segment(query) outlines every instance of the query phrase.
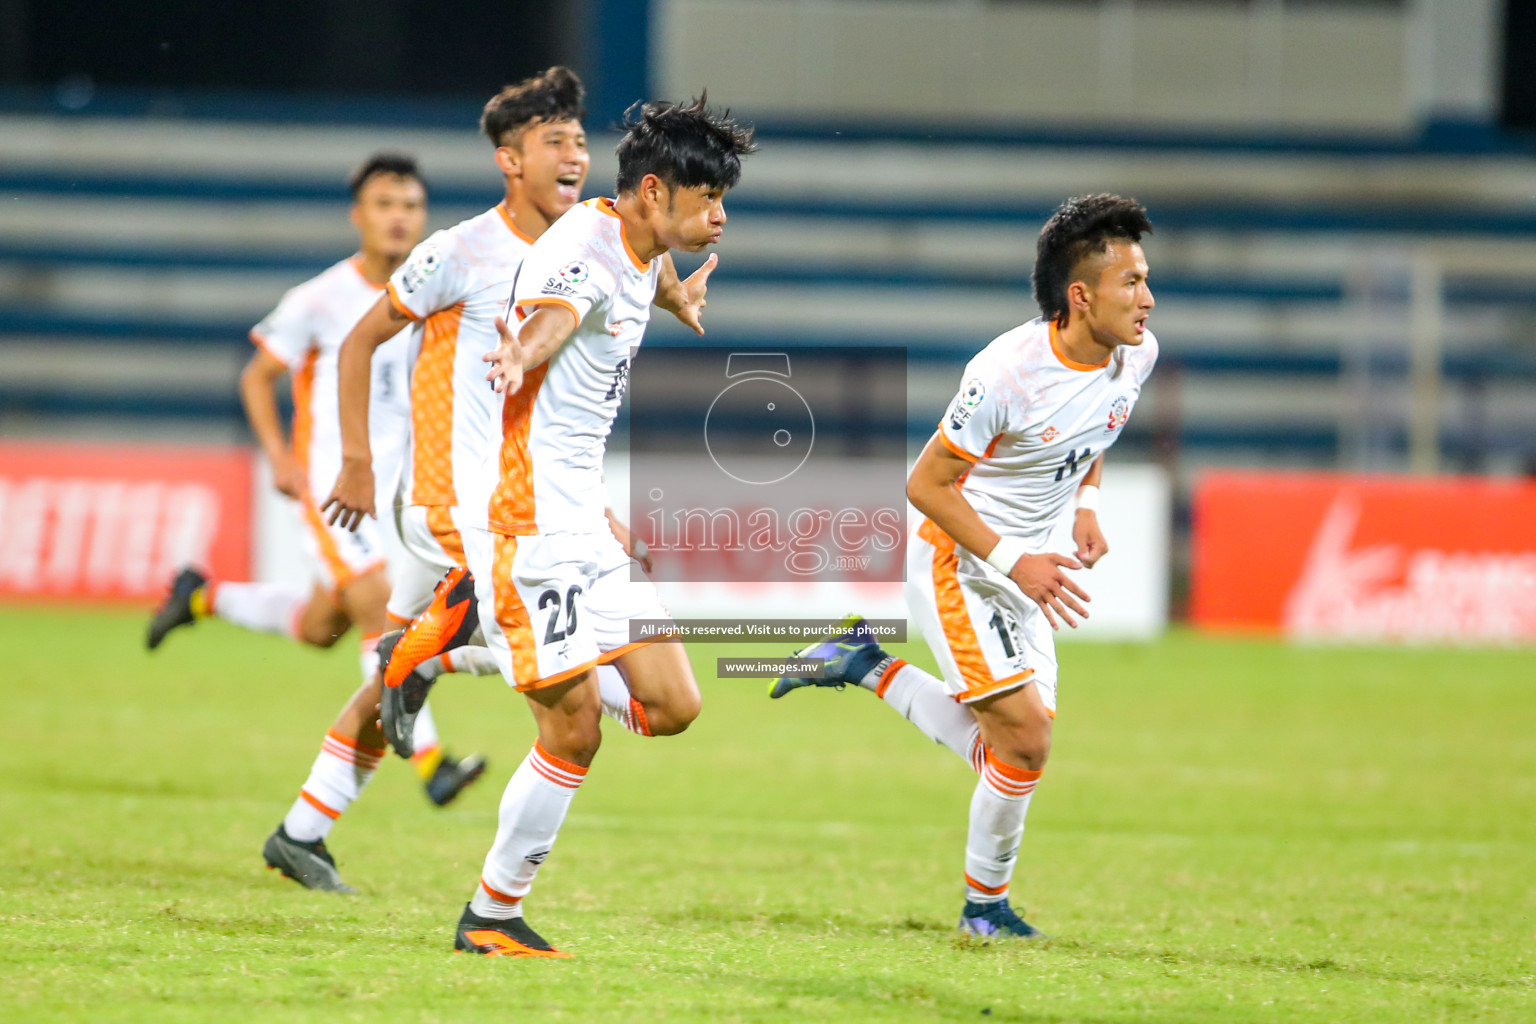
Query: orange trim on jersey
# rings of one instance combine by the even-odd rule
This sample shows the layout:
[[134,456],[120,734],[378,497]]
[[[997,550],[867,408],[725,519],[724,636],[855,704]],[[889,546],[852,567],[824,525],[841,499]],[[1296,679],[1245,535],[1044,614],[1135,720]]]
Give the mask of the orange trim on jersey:
[[505,224],[514,235],[531,246],[536,240],[519,229],[506,205],[505,199],[495,207]]
[[587,203],[593,208],[620,221],[620,233],[623,246],[633,265],[642,272],[649,272],[650,263],[641,261],[635,253],[629,242],[622,217],[614,207],[614,201],[603,197],[597,197]]
[[361,258],[358,254],[349,258],[347,262],[351,265],[361,279],[370,287],[376,290],[381,291],[385,289],[388,283],[387,278],[385,283],[381,284],[377,284],[367,278],[363,270]]
[[982,457],[971,453],[954,443],[947,435],[941,422],[937,434],[942,444],[954,454],[972,464],[976,463]]
[[464,304],[459,303],[426,318],[422,334],[421,346],[411,375],[411,504],[453,506],[457,500],[453,476],[452,449],[454,410],[454,370]]
[[502,420],[503,436],[499,459],[499,480],[488,507],[488,526],[491,531],[505,535],[528,535],[536,532],[533,466],[529,445],[532,411],[550,363],[546,362],[526,373],[522,388],[504,399]]
[[385,286],[385,291],[391,304],[395,310],[412,322],[419,322],[423,318],[406,306],[398,294],[392,281]]
[[596,664],[601,665],[610,664],[631,651],[660,642],[672,640],[674,634],[667,633],[639,641],[631,642],[603,653],[599,655]]
[[434,538],[443,550],[458,566],[468,568],[462,538],[453,521],[450,508],[446,506],[427,506],[426,517],[428,526]]
[[502,630],[511,653],[514,670],[514,687],[523,690],[523,685],[537,682],[537,653],[530,616],[518,593],[512,577],[513,565],[517,549],[517,538],[509,536],[495,536],[494,542],[493,577],[493,600],[495,620]]
[[1101,369],[1109,363],[1112,355],[1107,355],[1099,364],[1088,364],[1075,361],[1066,355],[1060,345],[1058,337],[1058,324],[1053,320],[1049,327],[1049,341],[1053,352],[1061,363],[1068,368],[1078,371],[1085,372]]
[[520,322],[528,316],[523,312],[525,308],[544,305],[556,305],[564,308],[570,312],[579,326],[581,318],[580,313],[572,303],[562,298],[554,297],[534,297],[518,303],[515,310]]
[[519,692],[526,692],[550,687],[565,682],[598,666],[601,662],[600,657],[594,659],[547,677],[540,678],[526,684],[518,683],[514,688]]
[[999,895],[1005,893],[1009,887],[1009,883],[1006,882],[1000,886],[994,887],[987,886],[978,882],[967,873],[964,874],[967,885],[982,893],[989,895]]
[[342,812],[334,809],[325,804],[311,794],[306,790],[301,789],[301,798],[317,810],[329,818],[333,820],[339,819]]
[[932,573],[936,608],[942,629],[960,675],[968,688],[954,698],[963,703],[996,693],[1027,680],[1033,673],[1033,668],[999,681],[993,676],[977,637],[957,574],[958,559],[956,543],[930,520],[926,520],[919,530],[919,536],[935,546]]
[[959,694],[953,695],[953,699],[959,703],[968,704],[984,698],[991,697],[1028,684],[1034,674],[1034,669],[1028,669],[1012,676],[986,684],[973,684]]
[[291,389],[294,412],[291,431],[291,445],[295,457],[307,478],[309,461],[309,452],[313,423],[312,405],[314,372],[319,352],[311,348],[299,368],[291,372],[292,382]]

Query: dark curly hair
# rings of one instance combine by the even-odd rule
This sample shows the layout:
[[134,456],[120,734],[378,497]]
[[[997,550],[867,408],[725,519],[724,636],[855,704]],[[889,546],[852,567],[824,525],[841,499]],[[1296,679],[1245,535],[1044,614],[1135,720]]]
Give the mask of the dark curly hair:
[[1105,252],[1113,241],[1138,242],[1153,230],[1144,207],[1135,200],[1111,194],[1096,194],[1070,198],[1057,209],[1042,229],[1037,242],[1037,257],[1032,276],[1033,294],[1044,317],[1063,325],[1067,322],[1069,306],[1067,292],[1076,272],[1086,258]]
[[571,120],[580,121],[586,116],[583,104],[585,88],[578,76],[568,68],[557,65],[514,85],[506,86],[486,103],[480,121],[481,131],[497,146],[516,146],[523,131],[533,125]]
[[671,188],[707,186],[724,190],[735,186],[741,175],[740,157],[756,151],[753,127],[738,124],[727,111],[716,113],[707,109],[707,92],[688,105],[659,102],[633,105],[625,114],[626,133],[617,147],[619,166],[616,188],[618,194],[633,192],[646,174],[654,174]]

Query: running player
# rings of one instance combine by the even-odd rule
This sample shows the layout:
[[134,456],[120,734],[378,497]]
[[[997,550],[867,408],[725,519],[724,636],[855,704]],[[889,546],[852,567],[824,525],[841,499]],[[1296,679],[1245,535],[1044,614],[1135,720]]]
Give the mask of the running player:
[[[1058,209],[1040,233],[1032,287],[1043,316],[998,337],[968,364],[959,392],[909,475],[907,497],[925,517],[909,541],[906,592],[909,609],[939,663],[942,680],[884,653],[853,616],[844,635],[800,652],[803,657],[825,659],[826,679],[778,679],[770,693],[775,699],[799,687],[857,685],[871,690],[936,742],[960,755],[981,775],[971,802],[961,929],[981,937],[1030,937],[1040,934],[1009,906],[1008,892],[1028,808],[1048,755],[1056,708],[1057,666],[1052,630],[1086,616],[1087,594],[1062,571],[1092,566],[1109,550],[1096,516],[1104,452],[1117,440],[1157,357],[1157,342],[1145,325],[1154,304],[1140,238],[1152,230],[1143,206],[1116,195],[1070,199]],[[1074,558],[1050,551],[1049,534],[1075,495]]]
[[[484,383],[481,356],[496,343],[495,319],[503,311],[515,272],[533,239],[577,201],[589,162],[581,119],[582,84],[569,70],[557,67],[502,91],[487,103],[480,124],[495,147],[495,160],[504,178],[505,200],[486,212],[432,235],[401,260],[340,346],[338,381],[332,386],[340,408],[340,467],[323,505],[334,531],[346,536],[368,533],[382,521],[399,528],[406,551],[388,598],[389,617],[399,626],[424,610],[445,571],[464,565],[458,510],[460,492],[477,486],[468,452],[494,445],[499,429],[495,393]],[[386,748],[378,723],[379,672],[370,672],[323,738],[320,753],[287,816],[267,841],[266,855],[285,861],[304,884],[314,888],[344,889],[324,844],[336,820],[361,795]],[[409,337],[409,439],[398,487],[381,500],[374,425],[378,394],[369,385],[369,366],[396,336]],[[442,768],[441,754],[423,739],[423,724],[430,734],[430,715],[421,714],[409,745],[419,772],[428,777]],[[495,662],[484,649],[466,648],[450,663],[454,669],[495,673]],[[457,575],[442,586],[441,601],[451,610]],[[385,653],[397,637],[392,633],[384,640]],[[472,374],[479,387],[462,384]]]
[[[250,426],[270,463],[275,489],[292,499],[303,524],[303,542],[316,579],[308,590],[276,583],[210,582],[194,569],[183,570],[149,625],[147,647],[155,650],[171,630],[212,614],[249,629],[282,634],[318,647],[329,648],[356,623],[369,639],[382,634],[389,583],[385,570],[385,543],[377,527],[354,534],[325,527],[314,498],[328,493],[340,467],[341,456],[335,386],[338,348],[357,318],[376,300],[387,279],[420,239],[426,220],[426,191],[413,157],[379,152],[351,175],[351,220],[359,235],[359,252],[286,293],[275,310],[250,331],[256,349],[240,377],[240,392]],[[381,413],[374,423],[381,484],[398,474],[409,402],[404,375],[405,340],[403,335],[380,349],[371,363],[369,384]],[[291,436],[285,439],[277,408],[276,385],[282,376],[291,374],[294,409]]]
[[[492,674],[498,663],[483,646],[460,646],[476,624],[464,614],[475,590],[466,572],[460,531],[466,516],[482,524],[492,482],[477,479],[485,451],[494,451],[500,439],[500,399],[485,382],[483,355],[496,345],[496,326],[521,262],[533,239],[576,203],[590,163],[581,122],[583,85],[567,68],[555,67],[499,92],[486,104],[481,121],[504,179],[504,200],[492,209],[430,237],[413,251],[341,345],[339,380],[342,465],[325,507],[336,530],[369,528],[382,508],[386,521],[399,524],[408,555],[397,572],[388,610],[396,624],[428,617],[442,636],[459,638],[420,665],[397,658],[414,678],[430,680],[444,670]],[[342,884],[323,845],[334,823],[367,785],[384,751],[384,735],[376,724],[381,678],[371,674],[340,712],[294,805],[268,842],[268,854],[280,853],[306,884],[333,889]],[[398,498],[377,498],[369,376],[374,353],[410,325],[411,431]],[[422,744],[431,720],[418,703],[404,733],[391,734],[389,741],[427,776],[444,771],[434,747]],[[698,329],[698,309],[686,306],[674,273],[668,297],[680,318]],[[387,669],[401,634],[390,633],[379,648]],[[620,680],[626,712],[631,701]]]
[[[303,527],[303,541],[316,578],[309,590],[282,583],[208,581],[196,568],[183,568],[151,622],[146,642],[155,650],[170,630],[211,614],[251,629],[282,634],[321,648],[330,647],[355,623],[363,634],[361,656],[365,679],[372,672],[389,589],[386,561],[399,562],[400,546],[391,522],[354,533],[325,525],[314,499],[331,488],[342,462],[336,391],[339,345],[359,316],[375,302],[386,281],[421,237],[426,217],[426,189],[414,158],[399,153],[376,153],[351,176],[352,222],[359,235],[359,253],[286,293],[276,309],[250,332],[257,349],[241,377],[241,393],[251,427],[269,460],[277,490],[293,499]],[[409,401],[405,375],[406,337],[397,330],[364,367],[364,387],[372,392],[379,413],[371,426],[381,494],[394,493],[408,429]],[[441,806],[451,801],[484,767],[478,756],[459,761],[442,756],[429,714],[420,719],[421,746],[438,751],[424,782],[428,797]],[[291,374],[295,409],[290,438],[284,438],[277,410],[275,386],[282,375]]]
[[[682,732],[698,714],[701,698],[683,648],[678,642],[630,643],[629,620],[669,618],[651,583],[630,581],[627,555],[609,529],[602,475],[605,446],[650,314],[666,252],[673,248],[696,252],[719,240],[725,221],[723,196],[740,178],[740,156],[753,150],[752,131],[709,111],[701,100],[690,105],[648,104],[638,113],[618,147],[617,199],[593,198],[570,211],[531,247],[517,280],[511,307],[521,322],[515,335],[504,326],[489,378],[504,396],[498,482],[489,506],[488,527],[465,531],[466,554],[475,577],[482,626],[506,678],[526,696],[538,727],[538,741],[509,782],[500,806],[498,831],[475,892],[456,926],[455,948],[491,955],[562,957],[523,921],[523,902],[600,745],[601,695],[597,667],[616,663],[657,736]],[[702,305],[706,270],[684,282],[691,304]]]

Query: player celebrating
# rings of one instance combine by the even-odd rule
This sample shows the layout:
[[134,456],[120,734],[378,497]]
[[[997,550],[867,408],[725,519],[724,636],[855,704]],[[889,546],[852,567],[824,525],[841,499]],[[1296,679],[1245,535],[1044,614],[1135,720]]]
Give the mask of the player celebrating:
[[[783,678],[770,691],[775,699],[802,686],[860,686],[873,691],[936,742],[965,758],[981,775],[972,799],[965,862],[966,900],[959,927],[979,937],[1028,937],[1040,934],[1009,906],[1008,891],[1031,797],[1047,760],[1056,705],[1057,665],[1052,632],[1061,620],[1074,628],[1088,597],[1062,570],[1093,566],[1108,550],[1096,516],[1104,452],[1116,441],[1155,362],[1158,344],[1145,325],[1154,304],[1140,238],[1152,230],[1143,206],[1116,195],[1070,199],[1055,212],[1040,234],[1032,287],[1043,317],[1001,335],[968,364],[961,389],[908,477],[908,498],[925,517],[909,542],[906,591],[909,608],[942,669],[942,680],[881,651],[854,617],[845,635],[799,652],[802,657],[826,659],[825,679]],[[1049,551],[1049,534],[1076,492],[1075,559]]]
[[[249,629],[283,634],[318,647],[331,647],[355,622],[369,638],[382,634],[388,587],[384,542],[377,527],[355,534],[325,527],[314,498],[328,493],[340,467],[341,456],[336,398],[337,352],[344,338],[421,236],[426,218],[426,192],[415,161],[409,156],[382,152],[371,157],[351,175],[351,220],[359,235],[359,252],[285,294],[277,307],[250,332],[257,349],[241,375],[240,392],[250,426],[271,465],[275,489],[295,500],[304,528],[304,544],[317,579],[310,591],[273,583],[211,582],[194,570],[183,570],[150,624],[146,645],[155,650],[171,630],[212,614]],[[381,413],[373,423],[381,483],[392,487],[404,442],[408,397],[404,375],[405,339],[402,335],[380,349],[371,363],[369,384]],[[284,374],[291,374],[295,409],[290,438],[285,438],[277,409],[276,384]]]
[[[489,507],[488,528],[466,531],[466,552],[476,580],[481,623],[505,677],[526,695],[538,727],[538,742],[511,778],[501,802],[498,831],[473,897],[458,922],[454,947],[490,955],[561,956],[524,922],[522,904],[600,745],[601,695],[595,668],[617,663],[658,736],[682,732],[699,713],[700,693],[680,643],[630,643],[628,624],[634,618],[668,619],[652,584],[628,580],[628,556],[609,530],[602,473],[606,441],[644,332],[667,250],[699,251],[722,237],[725,192],[740,179],[740,156],[753,150],[752,131],[708,110],[702,99],[690,105],[646,104],[618,146],[617,199],[590,199],[563,217],[529,250],[513,294],[512,308],[522,321],[516,334],[504,329],[489,378],[504,395],[498,483]],[[702,306],[706,268],[684,283],[689,303]]]
[[[241,394],[251,426],[270,462],[276,489],[294,499],[304,526],[304,542],[317,578],[310,591],[279,583],[211,582],[192,567],[182,570],[148,628],[148,647],[156,649],[170,630],[211,614],[251,629],[285,634],[317,647],[331,647],[354,623],[361,629],[363,673],[368,678],[375,662],[374,647],[384,629],[389,584],[385,562],[400,553],[391,522],[353,533],[324,524],[314,498],[329,491],[342,463],[336,389],[339,347],[358,317],[377,299],[384,283],[420,238],[426,219],[426,189],[413,157],[379,152],[357,169],[349,182],[354,202],[350,217],[359,234],[359,253],[288,292],[274,311],[250,332],[257,349],[241,377]],[[372,392],[379,413],[371,427],[381,495],[391,495],[396,487],[410,412],[405,374],[406,337],[395,330],[364,368],[364,387]],[[440,805],[450,802],[484,767],[479,756],[457,761],[442,756],[429,714],[421,719],[421,746],[439,750],[424,780],[428,797]],[[295,411],[290,440],[284,438],[276,406],[275,383],[285,372],[292,375]],[[332,745],[359,764],[375,755],[336,736]],[[289,874],[295,865],[280,864]]]
[[[582,83],[568,69],[557,67],[501,91],[487,103],[480,124],[495,146],[495,160],[505,180],[505,200],[486,212],[430,236],[401,263],[342,344],[339,360],[340,470],[324,504],[336,531],[348,537],[375,529],[377,507],[400,526],[406,553],[388,601],[391,617],[403,624],[425,609],[443,572],[464,564],[459,507],[485,509],[489,488],[465,504],[463,495],[477,492],[478,451],[493,447],[499,437],[499,399],[485,382],[482,357],[496,342],[495,320],[504,309],[517,269],[533,240],[577,201],[590,162],[581,120]],[[267,844],[268,857],[277,848],[307,886],[325,888],[343,887],[323,845],[337,819],[362,794],[384,752],[384,736],[377,725],[380,676],[372,671],[339,713],[294,804]],[[377,392],[369,386],[369,366],[410,325],[415,358],[410,367],[409,437],[398,499],[377,500],[377,453],[372,449]],[[496,663],[482,647],[457,651],[449,666],[460,671],[496,672]],[[473,589],[462,568],[440,588],[439,605],[446,615],[454,611],[455,594]],[[436,751],[422,743],[422,715],[411,744],[419,772],[436,772]]]

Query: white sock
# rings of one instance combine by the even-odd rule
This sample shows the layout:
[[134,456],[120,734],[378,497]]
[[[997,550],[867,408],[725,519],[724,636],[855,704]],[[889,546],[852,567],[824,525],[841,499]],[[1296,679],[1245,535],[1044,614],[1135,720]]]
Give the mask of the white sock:
[[214,615],[247,629],[297,637],[297,620],[307,605],[310,591],[280,583],[234,582],[219,582],[211,585],[210,605]]
[[966,899],[980,904],[1005,900],[1014,869],[1031,797],[1041,773],[1004,764],[987,748],[984,755],[984,766],[972,798],[965,861]]
[[540,864],[548,857],[573,798],[588,769],[549,754],[538,742],[514,773],[505,790],[499,809],[499,826],[496,839],[485,860],[480,882],[470,902],[471,911],[482,918],[505,919],[522,916],[521,901],[528,893]]
[[429,703],[424,703],[416,717],[413,729],[413,761],[439,748],[439,737]]
[[380,661],[377,646],[382,634],[365,635],[360,641],[359,654],[359,663],[362,676],[365,681],[371,681],[378,671]]
[[978,722],[969,708],[953,699],[940,679],[900,659],[896,659],[889,664],[876,667],[879,674],[870,688],[885,702],[936,743],[943,745],[954,752],[980,773],[983,763],[983,749]]
[[359,795],[373,775],[385,751],[359,745],[355,739],[344,736],[332,729],[328,732],[299,797],[283,820],[285,830],[292,839],[308,842],[326,838],[334,822]]
[[633,698],[623,675],[615,665],[598,665],[597,672],[603,713],[621,724],[630,731],[643,736],[653,736],[643,706]]
[[500,670],[495,655],[485,646],[466,645],[430,658],[418,665],[416,670],[425,678],[431,680],[444,673],[460,673],[482,676],[498,674]]

